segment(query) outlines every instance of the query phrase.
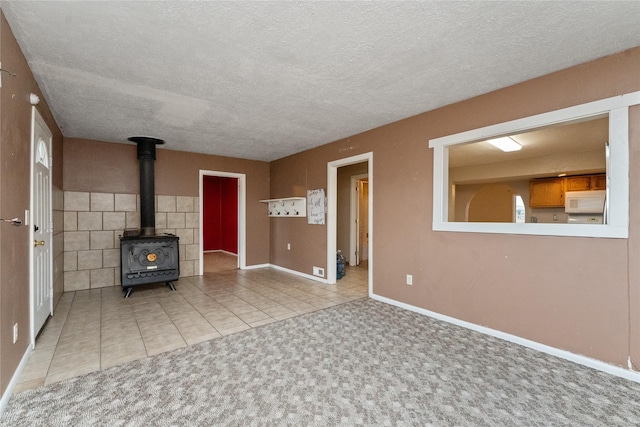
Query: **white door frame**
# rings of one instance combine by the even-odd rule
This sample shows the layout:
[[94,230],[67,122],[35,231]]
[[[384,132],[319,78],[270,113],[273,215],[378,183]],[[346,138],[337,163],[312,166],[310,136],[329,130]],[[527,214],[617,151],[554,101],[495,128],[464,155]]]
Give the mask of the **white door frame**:
[[203,170],[199,170],[199,251],[199,275],[203,275],[204,269],[203,217],[203,176],[209,176],[226,177],[238,179],[238,269],[246,269],[246,174],[217,171]]
[[349,263],[352,267],[358,265],[358,259],[362,257],[356,256],[356,251],[359,250],[359,241],[358,237],[359,223],[356,225],[359,216],[358,205],[359,192],[356,188],[360,179],[368,178],[368,174],[351,175],[350,184],[350,228],[349,226],[350,234]]
[[47,275],[45,279],[48,283],[49,303],[49,314],[53,316],[53,246],[52,183],[52,134],[48,126],[35,106],[32,106],[31,135],[30,176],[30,215],[31,219],[25,218],[25,223],[29,228],[29,260],[30,306],[30,332],[31,348],[35,348],[35,343],[36,337],[42,325],[36,325],[36,293],[35,249],[34,241],[35,239],[34,224],[33,220],[35,212],[37,208],[36,203],[40,203],[36,200],[35,187],[36,185],[34,177],[35,173],[36,151],[39,140],[35,138],[36,125],[40,126],[47,132],[48,140],[46,143],[48,162],[48,181],[46,190],[48,193],[48,211],[49,224],[40,224],[40,227],[45,227],[46,233],[43,240],[49,248]]
[[327,273],[327,280],[329,284],[336,284],[337,218],[337,168],[363,162],[368,162],[369,197],[368,200],[368,230],[369,236],[368,259],[368,273],[369,295],[372,296],[373,282],[373,210],[373,152],[366,153],[342,159],[333,161],[327,163]]

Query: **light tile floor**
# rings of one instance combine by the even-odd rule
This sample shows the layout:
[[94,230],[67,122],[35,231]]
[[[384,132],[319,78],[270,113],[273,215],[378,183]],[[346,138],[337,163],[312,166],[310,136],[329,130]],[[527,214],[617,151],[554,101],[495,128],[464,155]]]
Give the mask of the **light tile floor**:
[[63,294],[55,310],[55,315],[48,320],[36,341],[36,345],[15,388],[14,393],[23,391],[190,345],[368,296],[367,265],[347,269],[347,275],[335,285],[328,285],[270,268],[251,270],[235,270],[235,258],[221,253],[205,255],[205,275],[180,278],[173,293],[166,285],[150,285],[135,290],[126,300],[120,287],[71,292]]

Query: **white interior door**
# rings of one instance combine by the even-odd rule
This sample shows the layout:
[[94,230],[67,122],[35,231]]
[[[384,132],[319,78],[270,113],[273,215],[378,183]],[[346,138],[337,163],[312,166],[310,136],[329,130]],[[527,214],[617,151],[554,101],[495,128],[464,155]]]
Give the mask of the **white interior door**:
[[53,230],[51,192],[51,148],[52,134],[36,108],[32,106],[32,169],[31,192],[31,239],[32,243],[31,264],[31,333],[32,344],[35,344],[35,338],[50,314],[53,314],[52,234]]

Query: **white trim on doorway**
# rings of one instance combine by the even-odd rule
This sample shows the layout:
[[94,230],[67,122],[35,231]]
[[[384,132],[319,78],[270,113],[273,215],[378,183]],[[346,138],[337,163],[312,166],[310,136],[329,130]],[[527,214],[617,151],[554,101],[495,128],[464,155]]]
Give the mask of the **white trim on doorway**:
[[335,284],[336,282],[337,212],[337,168],[363,162],[368,162],[369,199],[368,197],[368,230],[369,236],[368,259],[368,277],[369,295],[372,296],[373,284],[373,218],[373,152],[366,153],[342,159],[333,161],[327,163],[327,270],[326,268],[328,284]]
[[246,269],[246,174],[217,171],[201,170],[199,172],[199,271],[198,275],[203,275],[204,270],[203,243],[203,176],[209,176],[226,177],[238,179],[238,269]]

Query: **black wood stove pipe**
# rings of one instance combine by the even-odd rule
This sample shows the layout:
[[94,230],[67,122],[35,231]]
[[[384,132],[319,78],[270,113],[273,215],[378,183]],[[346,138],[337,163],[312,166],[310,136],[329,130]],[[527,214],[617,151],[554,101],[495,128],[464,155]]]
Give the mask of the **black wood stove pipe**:
[[154,202],[155,190],[155,185],[154,164],[156,157],[156,145],[164,144],[164,140],[158,138],[137,136],[128,138],[128,140],[137,144],[137,158],[139,159],[140,179],[140,235],[145,236],[155,235],[155,206]]

